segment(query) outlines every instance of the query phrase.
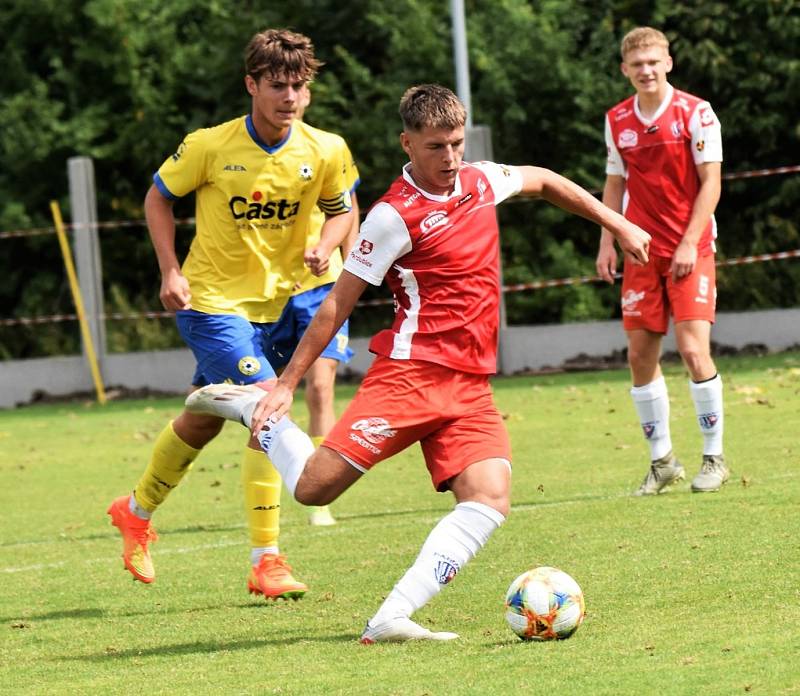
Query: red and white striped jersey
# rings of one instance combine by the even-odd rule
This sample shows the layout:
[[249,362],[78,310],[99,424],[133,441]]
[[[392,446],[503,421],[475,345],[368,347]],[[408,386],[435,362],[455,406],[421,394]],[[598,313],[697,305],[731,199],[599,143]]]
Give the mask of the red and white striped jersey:
[[[650,253],[655,256],[672,257],[688,226],[699,187],[697,164],[722,161],[721,125],[708,102],[669,86],[667,94],[652,119],[645,119],[640,112],[636,95],[630,97],[609,110],[606,115],[605,136],[608,154],[606,174],[625,176],[626,184],[623,211],[625,216],[652,235]],[[701,256],[713,253],[713,240],[716,236],[716,224],[713,217],[699,240],[698,252]]]
[[419,188],[409,173],[409,165],[370,211],[361,227],[359,237],[345,263],[345,269],[373,285],[380,285],[385,278],[394,295],[396,314],[392,327],[376,334],[370,344],[370,351],[391,358],[429,361],[468,373],[490,374],[496,371],[500,282],[499,271],[499,234],[495,205],[521,191],[522,178],[518,168],[489,162],[463,163],[450,196],[433,195]]

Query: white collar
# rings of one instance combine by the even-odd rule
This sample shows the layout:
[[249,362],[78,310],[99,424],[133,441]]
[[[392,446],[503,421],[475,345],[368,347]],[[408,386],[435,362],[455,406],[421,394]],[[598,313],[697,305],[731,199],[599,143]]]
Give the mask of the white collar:
[[636,116],[644,125],[648,126],[657,121],[667,108],[673,97],[674,89],[668,82],[667,85],[668,88],[664,98],[651,119],[648,119],[643,116],[639,108],[639,98],[638,93],[634,99],[634,111]]
[[402,173],[404,180],[410,184],[427,198],[439,202],[445,202],[453,197],[461,195],[460,169],[456,178],[453,192],[451,194],[443,195],[439,195],[428,192],[419,186],[414,180],[410,172],[411,164],[410,162],[403,165]]

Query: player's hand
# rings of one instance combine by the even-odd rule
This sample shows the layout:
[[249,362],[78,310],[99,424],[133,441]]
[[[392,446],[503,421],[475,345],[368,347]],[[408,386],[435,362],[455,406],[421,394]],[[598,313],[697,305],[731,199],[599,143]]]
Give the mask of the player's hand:
[[290,411],[293,401],[293,391],[278,380],[274,381],[274,384],[270,385],[273,380],[269,380],[265,383],[258,383],[261,387],[269,391],[257,404],[253,414],[250,426],[252,434],[256,435],[267,426],[268,428],[270,422],[274,423]]
[[169,271],[162,276],[160,295],[160,299],[165,309],[172,311],[184,310],[191,309],[191,294],[188,281],[178,269],[174,269]]
[[625,219],[615,235],[616,239],[622,250],[630,259],[636,265],[646,265],[649,259],[649,245],[652,237],[645,231],[636,225],[626,220]]
[[312,274],[319,277],[329,270],[329,262],[330,252],[320,245],[305,250],[304,259],[305,265],[311,270]]
[[674,282],[692,273],[696,265],[698,255],[696,245],[684,238],[678,246],[672,258],[669,271]]
[[613,244],[601,244],[596,261],[596,270],[598,274],[602,279],[610,284],[614,283],[618,260],[616,249]]

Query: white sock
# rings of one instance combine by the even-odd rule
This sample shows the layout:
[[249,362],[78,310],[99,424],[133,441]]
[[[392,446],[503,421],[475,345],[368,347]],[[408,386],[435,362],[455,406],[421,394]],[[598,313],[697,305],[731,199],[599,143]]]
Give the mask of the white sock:
[[278,555],[279,551],[278,546],[270,546],[266,547],[255,547],[251,548],[251,553],[250,557],[251,561],[251,565],[256,565],[259,563],[262,556],[267,554]]
[[691,395],[694,403],[699,425],[704,439],[703,448],[703,455],[718,455],[723,453],[723,387],[721,378],[718,373],[714,378],[698,383],[691,381],[689,383]]
[[494,530],[502,524],[506,518],[495,509],[478,502],[464,502],[456,505],[454,510],[440,520],[428,536],[412,566],[397,583],[369,623],[373,625],[399,617],[407,618],[433,598],[485,544]]
[[260,446],[268,456],[273,465],[278,471],[288,491],[294,496],[298,481],[310,456],[314,453],[315,448],[310,438],[291,421],[287,416],[283,416],[277,423],[271,423],[268,430],[262,430],[257,437]]
[[152,516],[151,512],[141,507],[136,501],[135,496],[131,493],[129,500],[129,511],[133,514],[141,519],[145,520],[149,520]]
[[651,459],[654,461],[663,457],[671,451],[672,447],[669,424],[670,407],[667,388],[663,375],[650,383],[642,386],[635,386],[631,388],[630,393],[640,421],[644,435],[650,445]]

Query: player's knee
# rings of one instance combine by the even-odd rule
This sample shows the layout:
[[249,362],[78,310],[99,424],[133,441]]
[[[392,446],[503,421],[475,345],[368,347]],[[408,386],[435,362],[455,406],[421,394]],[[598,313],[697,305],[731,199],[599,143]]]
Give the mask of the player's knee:
[[708,370],[708,365],[710,362],[710,355],[706,351],[698,349],[696,345],[687,346],[681,347],[679,351],[686,366],[692,376],[704,373]]
[[313,378],[308,381],[306,385],[306,397],[309,407],[321,408],[328,404],[333,404],[334,387],[330,380],[322,378]]
[[319,506],[326,505],[332,502],[334,498],[331,490],[319,485],[318,483],[305,477],[301,476],[297,484],[294,497],[299,503],[309,506]]
[[214,416],[189,413],[185,411],[173,422],[173,427],[176,433],[185,442],[196,448],[201,448],[219,434],[225,423],[224,419]]

